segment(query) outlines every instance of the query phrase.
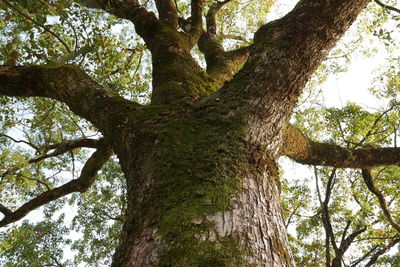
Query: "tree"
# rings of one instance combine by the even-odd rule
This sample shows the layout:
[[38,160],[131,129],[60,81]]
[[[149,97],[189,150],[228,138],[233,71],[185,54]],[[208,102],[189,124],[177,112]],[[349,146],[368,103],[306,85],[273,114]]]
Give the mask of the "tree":
[[[67,0],[45,3],[25,1],[20,8],[10,1],[2,1],[3,8],[20,16],[9,22],[10,28],[24,20],[26,28],[39,27],[43,32],[33,31],[17,40],[5,40],[7,50],[2,59],[5,64],[0,67],[0,95],[26,98],[38,114],[48,109],[56,109],[70,115],[60,114],[58,120],[66,120],[61,127],[68,137],[74,137],[80,128],[102,134],[88,138],[87,132],[77,139],[65,139],[64,135],[55,133],[50,122],[44,130],[38,117],[23,114],[23,120],[36,125],[40,133],[34,139],[18,140],[4,133],[5,145],[11,140],[25,143],[37,153],[35,158],[10,156],[20,162],[13,166],[4,164],[4,179],[22,181],[24,188],[35,187],[39,195],[32,196],[22,205],[14,209],[1,204],[0,209],[4,216],[0,226],[5,226],[21,219],[30,211],[73,192],[86,192],[95,181],[97,173],[114,153],[118,158],[126,184],[126,214],[105,214],[123,223],[119,244],[113,257],[112,266],[238,266],[262,265],[294,266],[294,259],[290,249],[280,202],[280,185],[277,159],[284,154],[303,164],[363,169],[363,176],[369,189],[376,192],[384,210],[386,202],[371,182],[369,169],[399,163],[399,148],[353,148],[312,141],[296,127],[289,124],[293,109],[308,80],[338,41],[370,1],[366,0],[300,0],[291,12],[280,19],[258,26],[252,44],[227,51],[217,33],[217,15],[225,5],[236,3],[195,0],[178,6],[171,0],[156,0],[154,13],[136,0],[94,0],[78,2],[90,10],[72,5]],[[73,38],[62,37],[45,22],[49,15],[57,14],[68,24],[67,15],[74,14],[80,19],[79,12],[91,12],[110,21],[107,31],[112,32],[113,16],[133,23],[136,32],[144,42],[133,49],[121,47],[109,48],[107,61],[100,70],[85,62],[85,57],[95,56],[101,61],[97,47],[102,47],[108,39],[100,38],[80,47],[78,34]],[[84,147],[96,149],[83,165],[79,176],[63,184],[43,182],[46,172],[34,165],[53,156],[66,155],[73,150]],[[151,103],[145,105],[131,100],[121,85],[139,84],[136,68],[131,78],[132,60],[141,61],[145,48],[151,53],[152,81]],[[336,248],[332,266],[341,266],[341,250],[347,250],[345,242]],[[195,60],[192,51],[198,48],[205,58],[206,70]],[[80,25],[70,24],[72,32],[88,24],[94,24],[92,17]],[[95,25],[92,31],[86,31],[87,37],[103,30],[101,25]],[[323,207],[324,225],[329,232],[329,220]],[[4,121],[13,116],[13,111],[4,109]],[[111,188],[100,193],[109,198],[113,198]],[[29,58],[23,66],[14,64],[24,57]],[[42,51],[41,44],[54,44],[54,39],[58,43]],[[327,194],[321,205],[325,208],[330,198]],[[74,115],[69,114],[59,102],[64,103]],[[85,119],[83,126],[76,122],[77,117]],[[43,167],[54,170],[53,162]],[[112,188],[118,195],[125,189]],[[23,53],[19,49],[22,45],[29,48]],[[113,163],[109,163],[104,172],[110,171]],[[3,98],[8,105],[14,98]],[[392,225],[397,231],[397,223],[392,219]],[[12,127],[4,122],[3,130]],[[21,38],[31,41],[27,46]],[[37,174],[34,180],[28,172]],[[391,215],[387,210],[386,215],[390,222]],[[31,178],[29,184],[24,177]]]

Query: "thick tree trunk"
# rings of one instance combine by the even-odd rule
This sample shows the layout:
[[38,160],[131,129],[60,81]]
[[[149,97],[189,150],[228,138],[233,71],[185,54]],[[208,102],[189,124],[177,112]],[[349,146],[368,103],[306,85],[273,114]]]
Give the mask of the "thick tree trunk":
[[125,144],[116,150],[127,178],[129,200],[128,219],[124,227],[120,246],[115,254],[113,266],[294,266],[293,260],[289,250],[279,199],[279,182],[277,178],[277,168],[273,159],[269,159],[261,146],[256,146],[246,141],[246,130],[243,126],[240,113],[227,113],[215,106],[191,106],[183,104],[170,111],[164,111],[158,107],[149,107],[142,113],[137,114],[137,118],[143,117],[138,125],[122,132],[118,138],[118,143]]

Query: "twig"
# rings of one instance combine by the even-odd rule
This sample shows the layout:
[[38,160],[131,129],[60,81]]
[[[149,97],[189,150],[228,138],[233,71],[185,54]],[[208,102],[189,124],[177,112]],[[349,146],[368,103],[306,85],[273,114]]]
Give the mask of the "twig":
[[378,5],[386,9],[397,12],[398,13],[400,13],[400,9],[394,7],[389,5],[385,4],[378,0],[374,0]]
[[23,17],[30,21],[36,25],[42,28],[53,36],[59,41],[61,42],[66,49],[68,53],[72,53],[71,52],[68,46],[60,37],[47,27],[45,25],[41,24],[26,14],[21,11],[15,6],[6,0],[3,0],[4,3],[12,9]]
[[363,169],[362,172],[362,176],[366,185],[370,192],[372,192],[378,199],[380,205],[385,217],[386,217],[388,221],[392,226],[394,228],[400,233],[400,225],[394,221],[394,220],[389,210],[385,199],[383,194],[382,193],[374,184],[373,179],[369,170]]

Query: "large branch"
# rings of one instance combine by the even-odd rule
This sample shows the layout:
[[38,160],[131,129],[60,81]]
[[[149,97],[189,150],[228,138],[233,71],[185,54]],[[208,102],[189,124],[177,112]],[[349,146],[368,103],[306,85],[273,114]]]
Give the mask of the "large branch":
[[146,8],[141,5],[138,0],[81,0],[80,3],[87,7],[92,8],[101,9],[120,18],[126,19],[132,22],[135,26],[136,32],[143,38],[147,45],[150,44],[155,34],[155,30],[159,30],[160,22],[153,13],[146,10]]
[[288,120],[295,104],[306,83],[325,57],[354,21],[370,0],[300,0],[292,11],[280,19],[270,22],[262,27],[255,33],[253,46],[249,58],[244,66],[233,79],[222,88],[215,98],[225,98],[232,103],[237,99],[238,105],[244,106],[248,116],[248,141],[263,144],[269,153],[276,155],[278,146],[281,140],[281,131]]
[[4,218],[0,222],[0,228],[19,220],[35,209],[52,201],[74,192],[86,192],[95,181],[97,173],[113,154],[112,148],[108,144],[103,141],[101,145],[92,155],[85,164],[78,179],[73,180],[61,186],[45,192],[26,203],[13,212],[0,203],[0,212],[4,213]]
[[66,103],[71,110],[79,116],[88,120],[105,133],[112,130],[114,123],[118,123],[120,116],[117,111],[123,108],[134,108],[136,104],[118,97],[113,96],[105,91],[83,71],[76,67],[68,65],[54,68],[42,66],[0,66],[0,95],[19,97],[48,97]]
[[216,81],[218,85],[222,85],[226,81],[230,80],[248,58],[252,46],[243,47],[233,51],[226,52],[222,45],[219,42],[217,38],[217,30],[216,15],[225,5],[232,0],[227,0],[222,2],[218,2],[212,5],[209,9],[206,16],[206,30],[201,35],[198,44],[200,51],[204,54],[207,65],[207,73]]
[[334,144],[314,142],[307,137],[297,128],[291,125],[289,125],[284,131],[282,146],[279,154],[287,156],[299,163],[313,165],[329,166],[343,168],[369,168],[388,165],[396,165],[400,164],[400,148],[366,148],[354,149],[344,148]]

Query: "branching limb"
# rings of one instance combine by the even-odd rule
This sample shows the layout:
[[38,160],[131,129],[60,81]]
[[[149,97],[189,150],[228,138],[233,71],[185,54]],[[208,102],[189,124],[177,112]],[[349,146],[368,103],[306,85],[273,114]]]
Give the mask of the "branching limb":
[[370,260],[366,263],[365,267],[369,267],[374,265],[380,256],[381,256],[387,252],[394,246],[398,243],[400,242],[400,238],[396,238],[391,240],[388,245],[379,250],[373,255],[371,256]]
[[206,32],[203,32],[198,43],[200,51],[205,55],[207,66],[207,73],[221,86],[225,81],[229,81],[247,59],[251,49],[251,46],[243,47],[233,51],[227,52],[224,49],[217,39],[217,31],[216,16],[219,10],[228,3],[231,1],[228,0],[216,3],[211,6],[206,16]]
[[48,97],[66,103],[71,110],[79,116],[88,120],[105,133],[111,129],[113,122],[118,123],[118,118],[122,119],[118,113],[112,110],[121,110],[121,108],[134,108],[139,105],[123,99],[113,96],[105,91],[83,71],[76,67],[68,65],[54,68],[43,66],[0,66],[0,95],[19,97]]
[[383,8],[400,13],[400,9],[394,7],[389,5],[385,4],[382,2],[378,0],[374,0],[375,2],[376,3]]
[[382,193],[374,184],[373,179],[369,170],[363,168],[362,172],[362,176],[365,183],[370,192],[372,192],[378,199],[379,203],[384,215],[390,224],[394,228],[400,233],[400,224],[397,223],[393,218],[387,204],[383,194]]
[[28,214],[28,213],[37,208],[52,201],[74,192],[78,192],[82,193],[87,191],[94,182],[96,178],[97,173],[113,154],[112,148],[103,140],[98,149],[92,155],[85,164],[78,179],[73,180],[61,186],[45,192],[26,203],[13,212],[7,208],[0,204],[0,212],[4,213],[4,218],[0,222],[0,228],[19,220]]
[[211,6],[207,14],[206,19],[206,25],[207,33],[210,39],[215,40],[217,35],[217,31],[216,16],[219,10],[224,6],[232,0],[224,0],[226,1],[218,2],[216,3]]
[[353,232],[346,238],[341,242],[340,246],[336,255],[332,262],[332,267],[338,266],[342,266],[341,263],[342,262],[344,253],[345,253],[353,242],[356,237],[362,233],[366,231],[366,227],[357,227],[357,229]]
[[162,22],[171,27],[176,29],[178,27],[179,23],[179,18],[178,11],[175,4],[173,0],[155,0],[157,9],[159,14],[159,18]]
[[40,161],[51,157],[55,157],[58,156],[75,149],[84,147],[91,148],[97,148],[99,144],[99,140],[93,139],[89,139],[81,138],[79,139],[71,140],[67,140],[65,141],[60,143],[47,146],[43,149],[46,152],[50,150],[54,149],[54,151],[50,153],[45,153],[45,154],[30,160],[29,163],[36,163]]
[[[280,143],[282,130],[285,126],[281,121],[288,121],[298,97],[308,80],[329,52],[370,1],[371,0],[323,0],[299,0],[292,11],[280,19],[269,22],[260,28],[254,35],[254,42],[248,60],[231,81],[223,86],[215,97],[219,99],[226,98],[226,102],[235,99],[241,99],[236,105],[243,106],[249,118],[247,122],[249,135],[247,140],[251,143],[262,143],[270,154],[275,156],[277,152],[277,147]],[[271,114],[280,114],[275,117]]]
[[279,154],[287,156],[299,163],[313,165],[329,166],[343,168],[368,168],[386,165],[396,165],[400,164],[400,148],[370,148],[350,149],[341,147],[337,145],[324,143],[314,142],[304,135],[300,130],[290,124],[286,129],[283,136],[283,144]]
[[333,169],[329,177],[328,182],[326,188],[324,200],[322,201],[321,193],[319,187],[317,170],[318,169],[314,168],[314,173],[316,181],[316,186],[320,204],[322,212],[321,215],[324,228],[326,236],[326,240],[325,244],[327,264],[330,260],[329,240],[335,252],[335,254],[339,254],[339,249],[336,244],[335,238],[329,212],[329,203],[331,195],[334,185],[334,181],[336,174],[336,169]]
[[39,148],[37,146],[30,142],[29,141],[21,140],[14,139],[14,138],[6,134],[4,134],[0,133],[0,137],[5,137],[11,140],[16,143],[23,143],[35,149],[35,150],[39,150]]
[[120,18],[126,19],[134,23],[136,31],[139,35],[143,38],[147,45],[150,45],[151,41],[155,34],[154,30],[159,26],[160,22],[153,13],[148,11],[140,4],[138,0],[84,0],[80,1],[76,1],[87,7],[92,8],[101,9]]

